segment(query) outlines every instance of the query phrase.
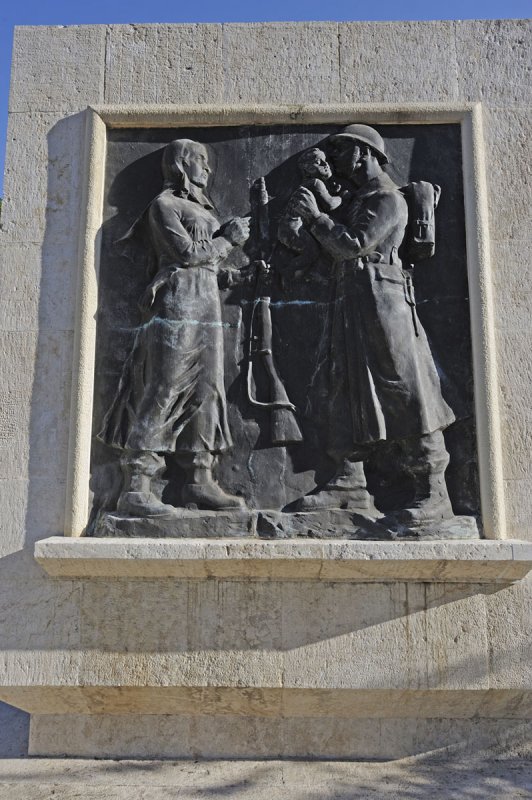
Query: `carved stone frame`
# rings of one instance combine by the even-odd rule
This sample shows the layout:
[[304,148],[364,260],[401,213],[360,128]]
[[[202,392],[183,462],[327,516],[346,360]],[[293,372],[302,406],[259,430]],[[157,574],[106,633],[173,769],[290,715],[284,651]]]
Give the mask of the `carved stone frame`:
[[495,336],[493,314],[487,191],[484,164],[484,149],[481,103],[464,105],[418,104],[409,106],[401,105],[238,106],[114,106],[89,107],[86,111],[84,159],[85,181],[81,200],[76,327],[75,331],[68,467],[66,485],[65,536],[82,537],[88,518],[92,413],[99,269],[107,135],[108,128],[250,125],[311,123],[428,124],[456,123],[461,125],[467,257],[473,361],[473,370],[482,520],[486,539],[505,539],[505,518]]

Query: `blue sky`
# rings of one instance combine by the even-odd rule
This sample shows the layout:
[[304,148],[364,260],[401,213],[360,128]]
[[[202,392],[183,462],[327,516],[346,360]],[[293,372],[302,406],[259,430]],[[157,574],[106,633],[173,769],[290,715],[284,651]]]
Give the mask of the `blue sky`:
[[3,178],[9,80],[13,26],[18,25],[59,25],[144,22],[221,22],[321,20],[341,21],[348,20],[405,20],[495,18],[524,18],[532,16],[532,0],[448,0],[444,2],[431,2],[427,0],[383,0],[367,3],[344,0],[271,0],[259,3],[251,0],[202,0],[195,2],[160,0],[93,0],[89,3],[79,4],[72,0],[23,0],[18,3],[13,0],[4,0],[0,14],[0,178]]

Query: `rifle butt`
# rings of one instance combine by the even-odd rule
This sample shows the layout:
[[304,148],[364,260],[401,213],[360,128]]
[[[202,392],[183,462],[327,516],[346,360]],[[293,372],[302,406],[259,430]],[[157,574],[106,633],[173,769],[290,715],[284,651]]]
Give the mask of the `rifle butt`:
[[273,445],[285,445],[300,442],[304,439],[295,415],[291,409],[287,408],[278,408],[271,411],[271,437]]

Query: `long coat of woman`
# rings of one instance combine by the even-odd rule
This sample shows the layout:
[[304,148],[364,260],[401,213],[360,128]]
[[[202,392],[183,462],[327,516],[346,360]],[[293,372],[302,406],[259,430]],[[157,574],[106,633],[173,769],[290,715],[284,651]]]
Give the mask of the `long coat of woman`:
[[[109,444],[125,450],[189,455],[218,454],[231,445],[224,381],[223,327],[217,278],[218,267],[233,247],[222,235],[214,236],[220,226],[205,195],[182,175],[169,174],[175,169],[175,162],[163,162],[165,188],[152,202],[139,222],[148,233],[155,265],[146,294],[149,311],[143,325],[139,327],[132,351],[124,367],[117,394],[104,423],[102,438]],[[200,145],[182,140],[184,149]]]

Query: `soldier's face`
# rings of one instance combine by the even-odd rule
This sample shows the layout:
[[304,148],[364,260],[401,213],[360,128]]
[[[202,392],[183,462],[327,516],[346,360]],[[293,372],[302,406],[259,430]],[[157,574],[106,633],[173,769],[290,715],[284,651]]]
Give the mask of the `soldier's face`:
[[209,166],[207,152],[202,146],[189,155],[184,165],[189,180],[194,184],[202,188],[206,187],[208,182],[211,170]]
[[361,158],[361,147],[354,141],[346,138],[335,141],[332,146],[330,156],[336,173],[341,176],[353,180],[356,176],[356,172],[359,166]]

